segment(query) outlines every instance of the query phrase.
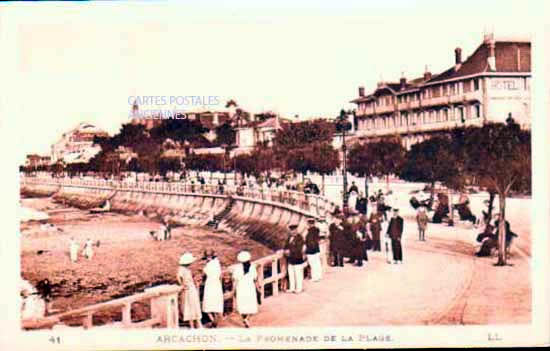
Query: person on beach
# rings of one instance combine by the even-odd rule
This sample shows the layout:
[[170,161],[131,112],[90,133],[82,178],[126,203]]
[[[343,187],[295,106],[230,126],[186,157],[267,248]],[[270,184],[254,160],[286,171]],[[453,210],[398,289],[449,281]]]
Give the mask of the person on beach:
[[214,250],[206,251],[202,260],[207,260],[202,272],[206,275],[206,280],[204,286],[204,294],[202,304],[202,311],[207,314],[212,323],[212,327],[216,327],[221,317],[223,316],[224,306],[223,292],[221,278],[222,271],[220,262]]
[[180,296],[180,305],[183,309],[183,321],[189,322],[190,328],[201,328],[201,317],[202,319],[201,304],[199,294],[194,282],[190,266],[195,260],[194,256],[190,252],[186,252],[179,258],[179,267],[177,273],[177,281],[180,286],[182,286],[183,290]]
[[287,257],[289,282],[289,293],[301,293],[303,289],[304,267],[304,258],[303,256],[305,245],[303,237],[296,230],[298,226],[294,224],[289,225],[290,233],[285,246],[285,256]]
[[78,256],[78,252],[79,246],[77,242],[75,240],[73,236],[70,240],[69,249],[70,254],[70,258],[72,262],[77,262]]
[[83,252],[84,256],[88,259],[92,259],[93,255],[93,244],[91,240],[91,239],[88,238],[85,243],[83,248]]
[[402,263],[403,260],[401,240],[403,232],[403,218],[399,216],[398,209],[393,209],[393,216],[390,221],[388,227],[387,232],[387,236],[391,237],[391,243],[393,259],[394,264]]
[[417,211],[416,219],[417,221],[419,233],[419,241],[425,241],[425,233],[429,220],[429,218],[426,213],[424,207],[419,207]]
[[311,218],[307,220],[309,228],[308,229],[305,242],[306,244],[306,256],[308,261],[311,268],[311,275],[312,281],[317,282],[321,280],[322,276],[322,267],[321,263],[319,241],[320,243],[320,230],[315,225],[315,219]]
[[258,312],[258,304],[256,290],[256,282],[257,276],[256,267],[250,262],[251,256],[248,251],[241,251],[236,258],[240,264],[236,265],[232,273],[235,286],[236,296],[236,305],[238,313],[239,313],[246,328],[250,328],[250,324],[249,320],[250,316]]

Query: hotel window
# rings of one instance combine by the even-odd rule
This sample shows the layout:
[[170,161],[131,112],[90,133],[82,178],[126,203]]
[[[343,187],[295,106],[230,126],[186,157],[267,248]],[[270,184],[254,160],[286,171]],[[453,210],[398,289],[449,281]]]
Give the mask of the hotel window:
[[447,108],[446,107],[443,111],[444,121],[448,121],[449,119],[449,112]]
[[480,79],[476,78],[473,80],[474,84],[474,89],[475,91],[479,90],[479,80]]
[[458,116],[460,117],[460,120],[463,124],[465,122],[465,118],[464,109],[463,107],[459,107],[457,108],[458,112]]
[[476,118],[480,118],[481,116],[481,106],[479,104],[475,104],[477,105],[474,105],[474,111],[475,111],[474,115]]

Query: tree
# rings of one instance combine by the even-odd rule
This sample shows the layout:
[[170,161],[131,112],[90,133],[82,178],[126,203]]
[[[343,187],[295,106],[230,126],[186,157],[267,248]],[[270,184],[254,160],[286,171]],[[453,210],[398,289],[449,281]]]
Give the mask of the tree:
[[219,146],[224,144],[227,145],[231,145],[235,144],[236,140],[236,131],[231,125],[229,122],[225,122],[225,123],[216,127],[216,138],[214,142],[214,144]]
[[507,124],[497,123],[489,123],[480,128],[471,128],[465,132],[466,170],[477,177],[482,182],[492,185],[498,194],[500,219],[499,224],[498,261],[496,265],[501,266],[506,265],[506,237],[505,233],[506,209],[506,198],[513,191],[529,191],[531,184],[531,135],[530,131],[521,130],[519,125],[512,119],[508,119]]
[[152,139],[161,144],[167,139],[182,142],[186,141],[190,142],[193,146],[198,147],[210,146],[210,143],[201,135],[209,131],[197,120],[186,119],[168,119],[164,120],[158,125],[154,127],[149,131]]
[[333,148],[331,144],[327,142],[315,143],[305,149],[306,154],[306,158],[308,161],[308,171],[319,173],[322,177],[322,194],[325,195],[325,175],[330,174],[336,170],[339,167],[340,163],[338,151]]
[[463,129],[452,131],[450,135],[446,135],[436,136],[419,143],[413,145],[406,155],[404,164],[400,174],[401,178],[410,181],[430,183],[431,189],[431,193],[430,197],[433,201],[435,182],[439,181],[449,189],[449,213],[451,213],[451,219],[449,225],[453,224],[452,196],[450,189],[461,191],[465,184],[466,176],[464,169],[464,145]]
[[317,142],[331,142],[334,134],[335,128],[333,123],[323,120],[316,120],[314,121],[307,121],[289,124],[283,124],[281,129],[278,130],[273,141],[273,147],[276,153],[282,155],[286,154],[288,151],[301,148]]
[[281,161],[276,156],[274,152],[271,148],[262,145],[258,145],[250,154],[242,154],[235,157],[233,162],[237,171],[244,175],[244,174],[253,175],[257,177],[270,170],[280,168],[281,166]]
[[190,169],[194,170],[215,172],[223,170],[223,155],[209,154],[198,154],[190,153],[185,159],[186,169]]
[[399,139],[387,138],[363,144],[355,144],[350,150],[347,155],[348,169],[351,173],[357,173],[365,177],[374,176],[379,177],[386,176],[386,181],[389,189],[389,174],[399,174],[402,166],[405,161],[405,151]]

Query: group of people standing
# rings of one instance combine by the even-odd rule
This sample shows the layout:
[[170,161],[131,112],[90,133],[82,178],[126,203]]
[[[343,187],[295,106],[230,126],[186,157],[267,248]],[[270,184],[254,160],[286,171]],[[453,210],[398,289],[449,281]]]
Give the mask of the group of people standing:
[[[339,267],[344,266],[344,258],[349,257],[348,263],[354,264],[359,267],[363,266],[363,261],[368,261],[368,250],[377,251],[381,251],[382,247],[381,242],[382,223],[386,220],[383,213],[379,211],[378,203],[374,203],[369,217],[362,215],[355,215],[349,216],[337,210],[333,214],[334,219],[329,228],[330,233],[329,238],[330,261],[332,266]],[[402,252],[401,239],[403,232],[403,218],[399,216],[399,209],[393,209],[393,216],[390,220],[387,226],[386,236],[391,240],[393,262],[396,263],[402,262],[403,258]]]
[[[79,245],[77,241],[72,237],[71,237],[69,245],[69,255],[72,262],[77,262],[78,258],[79,249]],[[93,244],[92,240],[88,238],[85,242],[83,247],[82,254],[88,259],[92,259],[94,254],[93,248]],[[95,245],[99,246],[99,242]]]
[[321,232],[319,228],[315,225],[315,219],[308,219],[308,229],[305,237],[297,231],[298,225],[293,224],[289,226],[289,236],[285,243],[284,254],[287,260],[287,266],[289,282],[288,293],[301,293],[303,289],[304,270],[306,259],[311,270],[311,277],[312,281],[317,282],[322,279],[322,265],[320,248]]
[[[222,270],[220,262],[214,251],[210,250],[205,252],[203,259],[205,264],[202,270],[205,276],[203,298],[201,303],[199,291],[195,283],[190,267],[195,260],[193,254],[189,252],[184,253],[180,258],[177,274],[177,282],[183,288],[180,297],[180,308],[182,320],[189,323],[191,328],[202,328],[202,314],[205,313],[210,321],[210,325],[215,328],[223,317],[224,307],[224,301],[222,281]],[[232,273],[237,310],[241,317],[244,325],[247,329],[250,325],[249,317],[258,312],[257,289],[257,276],[256,269],[251,262],[251,254],[247,251],[241,251],[237,257],[238,264],[233,266]]]

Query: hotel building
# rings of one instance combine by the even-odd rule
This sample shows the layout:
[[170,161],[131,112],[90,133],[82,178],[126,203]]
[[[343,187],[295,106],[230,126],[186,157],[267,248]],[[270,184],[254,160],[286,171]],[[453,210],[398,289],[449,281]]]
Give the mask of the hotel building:
[[408,80],[403,76],[398,83],[379,82],[376,89],[366,96],[364,87],[359,87],[359,96],[350,102],[357,104],[355,122],[355,136],[361,139],[397,135],[401,137],[405,147],[409,148],[413,144],[424,140],[434,133],[440,133],[458,126],[481,125],[488,122],[503,122],[510,116],[524,128],[531,128],[531,91],[531,43],[525,40],[495,40],[493,35],[485,35],[484,39],[472,55],[463,61],[461,48],[455,48],[455,65],[440,74],[434,75],[427,71],[419,78]]

